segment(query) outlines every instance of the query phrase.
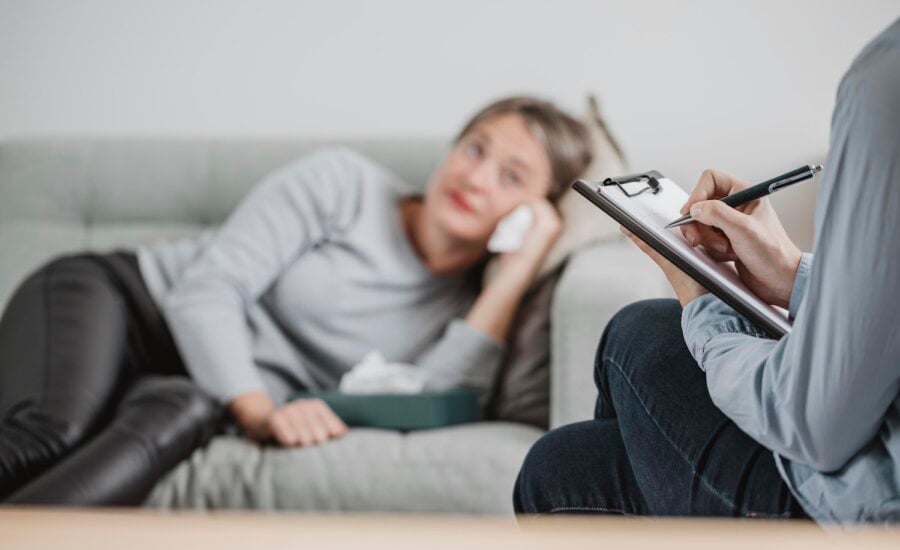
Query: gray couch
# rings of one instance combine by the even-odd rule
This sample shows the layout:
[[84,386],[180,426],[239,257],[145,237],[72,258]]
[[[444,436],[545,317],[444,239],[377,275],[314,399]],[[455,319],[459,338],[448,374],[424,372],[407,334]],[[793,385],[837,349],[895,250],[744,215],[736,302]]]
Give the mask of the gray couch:
[[[221,222],[251,186],[269,171],[327,142],[286,140],[80,139],[44,139],[0,142],[0,308],[26,274],[56,254],[84,249],[104,250],[193,234]],[[504,422],[485,422],[406,434],[381,430],[355,429],[342,439],[309,450],[262,447],[236,437],[220,436],[179,465],[157,485],[145,504],[154,507],[245,507],[308,510],[511,513],[510,496],[515,475],[528,448],[543,433],[534,427]],[[555,291],[552,309],[551,425],[557,426],[591,417],[593,408],[592,362],[598,338],[610,317],[622,306],[635,300],[667,294],[667,288],[657,270],[629,243],[615,239],[581,249],[571,259]],[[393,169],[409,182],[424,184],[446,148],[443,142],[420,140],[341,141]]]

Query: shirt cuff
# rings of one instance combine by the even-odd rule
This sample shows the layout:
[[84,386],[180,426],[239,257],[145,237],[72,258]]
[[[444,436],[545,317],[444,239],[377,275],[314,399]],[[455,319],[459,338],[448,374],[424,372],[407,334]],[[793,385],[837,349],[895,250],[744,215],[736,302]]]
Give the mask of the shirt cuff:
[[795,276],[789,301],[789,318],[792,322],[806,293],[807,283],[813,255],[809,253],[803,253]]
[[707,293],[691,301],[683,308],[681,322],[685,342],[691,354],[701,369],[705,371],[704,360],[707,344],[716,336],[728,333],[734,333],[757,337],[765,338],[767,334],[713,294]]

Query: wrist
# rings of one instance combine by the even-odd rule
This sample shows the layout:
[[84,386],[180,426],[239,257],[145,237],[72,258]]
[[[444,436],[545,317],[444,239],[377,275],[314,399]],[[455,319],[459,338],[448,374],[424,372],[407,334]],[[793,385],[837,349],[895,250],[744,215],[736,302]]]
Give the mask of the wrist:
[[782,279],[783,282],[781,292],[779,292],[778,301],[777,305],[784,308],[788,308],[794,284],[802,259],[802,252],[795,248],[786,258]]
[[690,277],[679,270],[675,277],[670,276],[669,279],[680,305],[684,307],[695,299],[708,293],[708,290]]
[[697,298],[709,293],[710,292],[699,284],[692,288],[680,291],[676,291],[677,298],[683,309],[685,307]]
[[466,317],[466,321],[470,326],[483,332],[498,342],[502,342],[506,340],[511,322],[520,302],[528,287],[530,280],[516,271],[512,270],[510,266],[506,266],[492,278],[490,282],[481,292]]
[[276,405],[264,391],[253,391],[236,396],[229,404],[229,411],[242,429],[249,437],[259,440],[267,439],[270,434],[268,423],[269,418],[276,409]]
[[494,293],[500,293],[512,296],[520,296],[524,294],[534,277],[537,268],[523,262],[512,261],[504,262],[501,259],[501,267],[494,276],[485,290]]

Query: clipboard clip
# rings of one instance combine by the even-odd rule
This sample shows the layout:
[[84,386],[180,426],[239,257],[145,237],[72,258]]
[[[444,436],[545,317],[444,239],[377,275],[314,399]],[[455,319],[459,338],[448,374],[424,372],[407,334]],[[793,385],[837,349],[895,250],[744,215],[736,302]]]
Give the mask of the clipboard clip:
[[[601,182],[600,186],[605,186],[616,185],[628,198],[637,196],[649,191],[653,194],[657,194],[662,190],[658,178],[662,177],[659,172],[654,170],[644,173],[640,173],[623,176],[616,178],[607,178]],[[629,193],[622,184],[640,182],[646,182],[646,186],[637,191]]]

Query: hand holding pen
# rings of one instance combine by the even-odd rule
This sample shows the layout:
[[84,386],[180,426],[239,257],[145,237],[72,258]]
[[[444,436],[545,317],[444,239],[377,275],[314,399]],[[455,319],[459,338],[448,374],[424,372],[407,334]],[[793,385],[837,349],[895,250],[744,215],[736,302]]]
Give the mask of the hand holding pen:
[[[733,209],[798,183],[809,180],[818,172],[822,170],[822,165],[806,165],[761,183],[721,198],[722,201]],[[668,224],[666,228],[676,227],[694,221],[689,213]]]
[[[693,223],[683,224],[680,229],[687,242],[693,247],[702,246],[713,259],[722,262],[734,261],[741,279],[755,294],[768,303],[787,308],[795,275],[800,262],[801,252],[789,238],[769,201],[751,199],[743,204],[740,210],[732,207],[724,199],[732,195],[744,199],[760,192],[759,188],[722,172],[707,169],[703,174],[682,210],[683,214],[690,214]],[[786,181],[803,176],[800,169],[787,173],[793,176],[775,178],[764,183],[770,186],[777,181]],[[822,168],[817,167],[803,167],[814,174]],[[765,191],[759,198],[773,191]]]

